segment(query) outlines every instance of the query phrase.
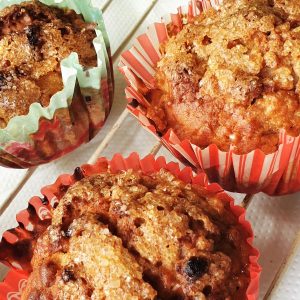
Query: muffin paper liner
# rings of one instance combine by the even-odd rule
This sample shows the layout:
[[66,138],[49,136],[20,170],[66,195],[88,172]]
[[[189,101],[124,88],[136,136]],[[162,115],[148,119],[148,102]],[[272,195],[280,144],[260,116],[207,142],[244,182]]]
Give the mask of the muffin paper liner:
[[21,292],[25,285],[25,281],[31,268],[30,263],[32,255],[32,250],[38,238],[46,229],[50,223],[53,209],[64,195],[69,187],[81,178],[108,171],[112,173],[116,173],[120,171],[132,169],[137,171],[140,170],[145,174],[150,174],[164,168],[186,183],[190,183],[202,187],[204,192],[208,195],[213,195],[227,203],[244,231],[245,237],[250,247],[249,265],[250,279],[250,283],[247,292],[247,299],[252,300],[257,299],[259,286],[259,277],[261,272],[261,268],[257,262],[260,253],[252,246],[253,240],[253,234],[251,226],[249,222],[245,220],[245,209],[234,205],[234,199],[227,195],[217,183],[210,184],[205,173],[194,175],[190,166],[180,170],[178,163],[173,162],[167,163],[164,157],[155,158],[153,155],[149,155],[142,159],[140,159],[137,153],[133,153],[127,158],[123,158],[120,154],[116,154],[110,161],[102,157],[93,165],[87,164],[75,169],[74,175],[60,175],[54,184],[45,187],[41,189],[42,197],[33,197],[29,200],[29,204],[27,209],[20,212],[16,216],[19,226],[5,232],[0,243],[0,261],[11,268],[4,282],[0,283],[0,299],[20,299]]
[[[90,0],[63,0],[59,1],[51,0],[41,0],[45,5],[72,9],[83,16],[84,21],[96,23],[95,33],[96,37],[93,42],[97,56],[97,67],[86,68],[79,64],[78,53],[71,53],[68,57],[61,61],[61,71],[64,89],[53,95],[48,106],[43,108],[39,103],[33,103],[27,115],[13,117],[4,129],[0,129],[0,165],[11,167],[25,168],[48,162],[71,151],[83,143],[93,138],[103,125],[110,111],[113,95],[113,76],[110,55],[110,47],[102,16],[101,11],[92,5]],[[0,5],[0,9],[13,4],[21,4],[23,0],[3,0]]]
[[209,8],[217,9],[221,1],[213,0],[194,1],[186,7],[179,7],[177,13],[162,18],[162,22],[150,25],[147,32],[136,39],[131,49],[122,54],[119,66],[127,81],[126,96],[129,102],[128,109],[140,122],[143,126],[156,136],[179,160],[186,164],[192,165],[195,169],[206,172],[211,182],[217,182],[225,189],[230,191],[254,194],[262,191],[270,195],[281,195],[295,192],[300,190],[300,137],[290,137],[283,129],[280,133],[279,146],[276,152],[269,154],[264,154],[259,148],[243,155],[235,154],[233,150],[226,152],[220,151],[215,144],[211,144],[207,148],[203,149],[193,144],[188,140],[180,140],[171,127],[162,137],[156,128],[154,123],[146,117],[146,107],[150,105],[145,96],[145,90],[154,88],[155,67],[161,56],[159,49],[160,44],[168,40],[167,26],[171,26],[173,30],[179,32],[187,22],[190,22],[193,18]]

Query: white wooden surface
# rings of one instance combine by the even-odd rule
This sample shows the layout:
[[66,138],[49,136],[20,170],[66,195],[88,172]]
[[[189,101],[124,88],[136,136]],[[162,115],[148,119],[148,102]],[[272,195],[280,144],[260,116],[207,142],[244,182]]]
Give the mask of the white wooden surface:
[[[39,195],[40,187],[52,183],[61,173],[72,173],[75,167],[88,161],[98,146],[107,134],[122,112],[126,103],[124,93],[125,82],[116,68],[120,52],[131,45],[132,37],[127,36],[133,33],[134,37],[144,32],[148,25],[159,20],[161,16],[169,12],[175,11],[176,7],[188,3],[183,0],[94,0],[105,7],[104,16],[114,56],[115,78],[116,82],[114,103],[112,111],[104,127],[94,140],[78,149],[72,153],[52,163],[38,167],[33,174],[0,217],[0,237],[5,230],[16,226],[15,217],[16,213],[27,206],[27,202],[32,195]],[[256,195],[247,210],[247,217],[252,223],[255,234],[255,244],[261,252],[260,263],[264,269],[261,278],[260,299],[300,300],[300,248],[298,243],[288,262],[287,267],[280,276],[280,280],[275,285],[270,296],[266,297],[276,274],[288,255],[300,229],[300,192],[292,195],[283,197],[269,197],[263,194]],[[125,156],[135,150],[142,156],[148,154],[156,142],[155,138],[145,131],[131,116],[127,116],[122,125],[108,145],[102,152],[100,156],[112,157],[114,153],[120,152]],[[26,170],[11,170],[0,167],[0,207],[11,192],[20,182],[26,174]],[[164,155],[170,160],[175,160],[165,149],[161,149],[157,155]],[[5,275],[6,269],[0,265],[0,279]],[[239,203],[244,195],[232,194]]]

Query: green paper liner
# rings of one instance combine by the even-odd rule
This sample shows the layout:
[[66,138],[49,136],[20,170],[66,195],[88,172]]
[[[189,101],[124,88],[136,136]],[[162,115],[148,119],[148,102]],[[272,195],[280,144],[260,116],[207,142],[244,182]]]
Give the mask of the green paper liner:
[[[11,119],[6,128],[0,130],[0,165],[9,167],[26,168],[48,162],[61,156],[73,150],[83,143],[88,141],[94,137],[103,125],[110,111],[113,95],[113,77],[109,42],[101,11],[92,5],[90,0],[63,0],[58,3],[54,0],[39,0],[44,4],[57,7],[73,9],[77,13],[82,15],[85,21],[96,23],[96,37],[93,42],[97,56],[97,67],[87,68],[80,65],[77,53],[72,53],[61,62],[61,71],[64,88],[52,96],[48,107],[43,107],[38,103],[33,103],[30,107],[29,113],[24,116],[17,116]],[[0,5],[0,9],[15,4],[21,4],[23,0],[3,0]]]

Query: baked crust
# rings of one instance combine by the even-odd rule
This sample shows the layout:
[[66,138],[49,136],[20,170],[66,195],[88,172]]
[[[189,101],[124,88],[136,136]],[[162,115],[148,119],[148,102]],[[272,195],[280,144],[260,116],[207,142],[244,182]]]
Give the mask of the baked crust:
[[208,196],[205,191],[182,182],[166,171],[162,170],[150,176],[143,175],[138,172],[128,171],[114,175],[106,173],[85,178],[70,187],[53,213],[52,223],[36,244],[32,261],[33,271],[29,277],[28,284],[21,299],[83,299],[83,295],[88,299],[244,299],[249,282],[249,247],[245,240],[245,234],[227,204],[213,196]]
[[48,106],[51,98],[55,93],[63,89],[63,84],[61,76],[60,65],[61,60],[67,57],[73,52],[78,53],[80,61],[85,67],[96,66],[97,57],[92,42],[96,36],[93,24],[89,24],[84,22],[81,16],[70,10],[64,10],[47,6],[38,1],[32,1],[10,6],[0,11],[0,124],[0,128],[4,128],[12,117],[20,115],[25,115],[29,112],[29,108],[32,103],[38,102],[43,106]]
[[276,151],[279,143],[279,133],[283,128],[290,136],[298,136],[300,132],[299,80],[300,72],[300,1],[278,0],[273,1],[261,0],[226,0],[219,11],[211,10],[195,18],[191,24],[186,25],[177,35],[172,27],[167,28],[173,37],[162,46],[162,59],[158,62],[156,78],[157,90],[152,90],[147,94],[150,104],[147,110],[147,116],[154,121],[159,131],[164,133],[171,127],[181,140],[188,139],[193,143],[203,148],[215,143],[220,150],[227,151],[231,148],[238,154],[243,154],[258,148],[267,154]]

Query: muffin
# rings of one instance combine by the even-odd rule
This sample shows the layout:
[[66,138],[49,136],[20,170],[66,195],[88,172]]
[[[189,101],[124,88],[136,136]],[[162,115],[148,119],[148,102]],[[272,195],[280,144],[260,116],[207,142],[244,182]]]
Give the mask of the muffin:
[[58,8],[47,6],[38,1],[23,2],[19,5],[12,5],[0,11],[0,32],[1,36],[0,47],[0,128],[5,128],[9,120],[14,117],[20,115],[26,115],[29,111],[30,104],[37,102],[45,107],[49,105],[50,99],[54,94],[63,89],[63,84],[60,66],[61,61],[73,52],[78,53],[80,63],[86,67],[95,67],[97,64],[97,58],[93,43],[93,39],[96,37],[94,24],[84,22],[82,16],[78,15],[72,10],[65,10]]
[[31,262],[32,270],[21,299],[66,299],[77,298],[108,299],[246,299],[246,291],[250,283],[249,258],[252,249],[246,241],[246,233],[231,209],[229,203],[223,201],[215,195],[211,195],[203,188],[185,183],[164,169],[149,175],[129,169],[130,170],[115,173],[105,172],[83,178],[68,189],[52,213],[51,224],[35,243]]
[[217,1],[205,0],[192,0],[188,6],[178,8],[178,12],[163,17],[161,22],[149,26],[147,31],[136,39],[132,48],[122,53],[119,68],[127,80],[126,96],[129,103],[127,107],[146,129],[155,134],[172,153],[186,165],[192,165],[196,170],[205,171],[210,181],[219,183],[224,189],[235,192],[254,194],[262,191],[270,195],[281,195],[300,191],[300,158],[298,149],[300,145],[299,65],[300,21],[299,16],[300,6],[296,1],[238,0]]
[[51,161],[73,150],[82,144],[92,139],[103,125],[110,111],[113,94],[113,83],[112,66],[110,60],[110,47],[102,16],[101,11],[88,0],[60,1],[48,0],[42,1],[24,1],[15,5],[4,1],[1,6],[0,15],[0,62],[0,164],[5,166],[23,168],[34,166]]
[[220,150],[227,151],[231,149],[238,154],[244,154],[256,149],[260,149],[267,154],[278,150],[280,130],[284,129],[288,135],[296,137],[300,134],[300,108],[299,99],[300,83],[299,79],[300,71],[299,59],[300,49],[300,3],[293,1],[276,1],[270,5],[267,0],[226,0],[219,11],[211,10],[197,17],[176,35],[169,27],[169,33],[173,36],[161,47],[162,55],[156,70],[156,90],[151,90],[148,96],[150,104],[147,108],[147,115],[155,124],[160,132],[165,133],[171,127],[180,139],[188,139],[197,146],[203,148],[215,143]]

